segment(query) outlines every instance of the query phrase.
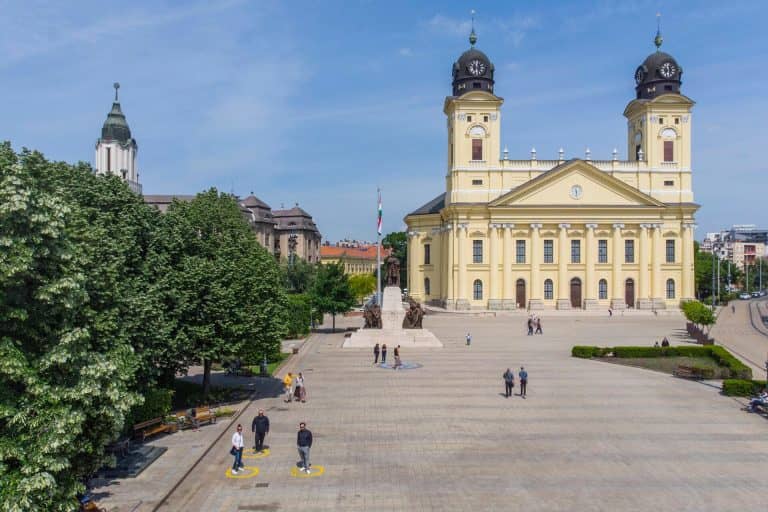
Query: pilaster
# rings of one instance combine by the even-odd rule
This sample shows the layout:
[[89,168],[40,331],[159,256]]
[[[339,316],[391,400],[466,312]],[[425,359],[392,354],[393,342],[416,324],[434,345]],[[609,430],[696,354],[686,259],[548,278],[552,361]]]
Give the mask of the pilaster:
[[651,263],[651,272],[652,288],[651,292],[654,309],[666,309],[665,292],[662,279],[661,264],[665,257],[662,235],[663,224],[652,224],[654,230],[652,235],[653,243],[653,253]]
[[515,259],[514,251],[512,241],[512,230],[516,225],[508,223],[499,226],[503,227],[504,233],[503,281],[504,285],[503,293],[502,308],[506,310],[515,309],[517,307],[513,283],[511,266]]
[[530,243],[531,243],[530,251],[531,255],[530,268],[530,279],[528,309],[532,310],[543,309],[544,305],[542,292],[543,290],[543,285],[540,281],[540,259],[539,255],[540,249],[540,235],[539,231],[542,227],[542,223],[531,223]]
[[682,245],[681,249],[682,255],[681,284],[681,301],[691,300],[695,297],[694,290],[694,285],[693,250],[694,249],[692,240],[693,232],[695,225],[691,223],[682,223]]
[[595,267],[596,263],[595,252],[595,230],[599,225],[595,223],[587,223],[585,226],[585,271],[584,302],[583,307],[585,310],[598,309],[597,290],[595,278]]
[[454,307],[458,310],[470,309],[470,304],[466,290],[467,285],[466,281],[467,259],[467,249],[466,245],[468,225],[467,223],[457,224],[458,233],[457,252],[457,264],[458,268],[457,285],[457,294]]
[[622,284],[622,270],[621,263],[624,257],[623,251],[621,247],[621,231],[625,225],[621,223],[613,223],[612,252],[612,273],[611,308],[616,310],[619,309],[625,309],[626,305],[624,295],[624,290]]
[[489,260],[488,291],[489,296],[488,305],[488,309],[501,309],[501,301],[499,296],[498,269],[498,254],[497,231],[500,226],[499,224],[489,223],[488,227],[489,249]]
[[639,224],[640,232],[638,252],[639,261],[638,284],[638,294],[636,304],[637,309],[649,310],[653,308],[653,302],[650,294],[649,279],[650,275],[648,261],[648,253],[650,249],[648,242],[648,229],[653,226],[649,224]]
[[558,244],[558,272],[557,295],[557,309],[571,309],[571,302],[569,296],[569,290],[567,274],[567,265],[569,260],[568,251],[568,244],[567,231],[571,225],[566,223],[562,223],[558,225],[559,229]]

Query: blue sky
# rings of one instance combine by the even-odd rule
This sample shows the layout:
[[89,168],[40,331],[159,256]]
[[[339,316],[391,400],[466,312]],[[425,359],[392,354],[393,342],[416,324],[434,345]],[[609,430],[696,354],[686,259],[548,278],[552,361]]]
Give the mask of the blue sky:
[[452,63],[468,46],[469,10],[477,9],[478,48],[488,54],[496,66],[496,93],[504,98],[502,136],[512,158],[526,158],[534,146],[540,159],[555,158],[561,146],[569,157],[581,157],[588,146],[594,159],[608,159],[614,146],[626,158],[624,107],[634,96],[633,70],[654,50],[655,14],[661,10],[664,50],[674,55],[684,70],[682,92],[695,100],[693,145],[694,191],[699,210],[697,236],[736,223],[768,224],[764,206],[768,101],[768,37],[765,31],[768,3],[753,1],[644,1],[546,2],[266,1],[232,0],[110,2],[106,1],[50,2],[0,0],[0,139],[42,151],[51,159],[92,162],[94,145],[112,101],[112,82],[121,82],[121,103],[139,147],[139,168],[145,193],[194,193],[212,186],[244,196],[252,191],[274,208],[297,202],[312,214],[326,239],[375,238],[376,185],[383,187],[385,232],[403,228],[402,217],[444,190],[446,133],[442,104],[450,89]]

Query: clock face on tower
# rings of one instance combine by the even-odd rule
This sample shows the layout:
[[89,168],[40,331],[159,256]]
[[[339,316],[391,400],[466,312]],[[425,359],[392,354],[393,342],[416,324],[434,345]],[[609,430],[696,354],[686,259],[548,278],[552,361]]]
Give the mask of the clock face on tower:
[[677,72],[676,68],[674,64],[670,62],[664,62],[659,69],[660,74],[665,78],[671,78]]
[[485,63],[480,60],[476,59],[470,62],[467,67],[468,71],[474,76],[479,76],[485,73],[486,69]]
[[643,79],[645,74],[643,69],[642,67],[638,67],[635,74],[635,80],[637,84],[641,83]]

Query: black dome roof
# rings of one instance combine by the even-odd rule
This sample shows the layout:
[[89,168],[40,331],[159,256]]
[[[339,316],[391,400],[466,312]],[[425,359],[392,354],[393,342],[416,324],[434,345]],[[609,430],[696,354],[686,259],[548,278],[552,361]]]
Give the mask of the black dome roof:
[[635,71],[635,75],[637,99],[651,99],[663,94],[680,94],[682,69],[675,59],[667,53],[659,51],[663,40],[659,32],[654,40],[658,50],[649,55]]
[[131,139],[131,133],[126,120],[125,116],[122,112],[118,97],[119,83],[114,83],[115,92],[115,99],[113,103],[111,111],[108,113],[107,118],[102,128],[102,132],[101,139],[106,140],[116,140],[126,145]]
[[477,39],[473,29],[470,38],[471,48],[463,53],[453,65],[452,72],[453,80],[452,84],[454,96],[459,96],[473,90],[482,90],[493,94],[494,76],[495,67],[485,53],[473,47]]

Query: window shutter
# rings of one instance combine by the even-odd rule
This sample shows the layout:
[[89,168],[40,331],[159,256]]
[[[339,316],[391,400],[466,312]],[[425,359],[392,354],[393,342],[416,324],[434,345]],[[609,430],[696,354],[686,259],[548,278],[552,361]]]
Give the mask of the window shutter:
[[673,141],[664,141],[664,161],[667,162],[673,162],[674,160],[673,147]]

